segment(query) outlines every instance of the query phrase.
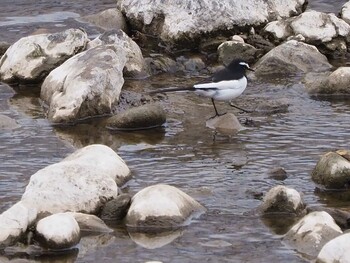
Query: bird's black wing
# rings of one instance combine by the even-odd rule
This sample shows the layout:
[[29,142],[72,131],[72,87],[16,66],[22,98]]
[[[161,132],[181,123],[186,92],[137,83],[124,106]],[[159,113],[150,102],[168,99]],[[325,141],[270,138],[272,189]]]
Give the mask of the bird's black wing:
[[214,73],[213,78],[212,76],[212,81],[214,82],[218,82],[228,80],[240,79],[242,76],[242,72],[238,71],[231,71],[225,67],[225,68],[222,69]]

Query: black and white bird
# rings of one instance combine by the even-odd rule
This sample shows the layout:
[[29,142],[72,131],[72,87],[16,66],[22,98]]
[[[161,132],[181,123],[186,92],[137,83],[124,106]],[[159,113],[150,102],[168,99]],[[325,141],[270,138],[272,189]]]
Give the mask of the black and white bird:
[[[236,59],[231,61],[229,65],[219,71],[215,72],[209,83],[201,83],[188,87],[177,87],[173,88],[161,89],[154,91],[149,92],[149,94],[169,92],[184,91],[192,91],[196,94],[205,97],[211,98],[212,103],[214,107],[215,113],[213,117],[220,116],[218,112],[214,100],[223,101],[230,101],[235,98],[241,95],[246,88],[247,84],[246,70],[254,71],[246,62],[240,59]],[[241,110],[247,111],[232,104],[230,105]]]

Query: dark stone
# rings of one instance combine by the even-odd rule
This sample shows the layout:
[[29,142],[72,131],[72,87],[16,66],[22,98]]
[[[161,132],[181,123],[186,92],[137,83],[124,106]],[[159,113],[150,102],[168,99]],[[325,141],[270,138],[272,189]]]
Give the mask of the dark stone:
[[166,114],[163,108],[158,104],[146,104],[141,106],[129,109],[124,112],[119,114],[112,117],[107,120],[107,128],[114,130],[135,130],[148,129],[158,127],[162,125],[166,122]]
[[282,181],[286,179],[287,179],[287,172],[281,167],[278,167],[274,168],[269,171],[268,170],[269,178]]
[[130,206],[131,202],[131,196],[128,194],[121,194],[114,199],[110,201],[108,201],[102,209],[100,217],[104,220],[107,221],[111,221],[122,220],[126,215]]

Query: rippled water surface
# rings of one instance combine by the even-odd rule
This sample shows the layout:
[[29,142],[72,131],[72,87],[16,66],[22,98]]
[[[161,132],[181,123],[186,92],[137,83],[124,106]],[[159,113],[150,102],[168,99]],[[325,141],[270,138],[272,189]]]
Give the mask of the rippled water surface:
[[[141,241],[145,239],[116,226],[114,234],[82,239],[79,250],[61,258],[57,262],[124,262],[143,262],[150,260],[171,262],[305,262],[303,258],[281,241],[281,235],[285,232],[284,228],[271,227],[268,221],[263,221],[252,212],[262,202],[254,197],[278,184],[283,184],[294,188],[303,193],[305,201],[310,205],[336,206],[349,210],[348,202],[335,201],[315,193],[315,186],[310,177],[310,172],[323,152],[349,147],[350,104],[348,99],[332,101],[312,99],[307,95],[299,77],[282,78],[270,84],[252,77],[248,88],[237,104],[249,106],[251,101],[280,99],[290,103],[289,112],[270,116],[249,116],[236,114],[242,122],[248,117],[252,118],[255,124],[235,136],[214,135],[213,131],[205,127],[205,120],[214,114],[210,101],[190,94],[182,95],[170,94],[163,103],[168,112],[168,122],[164,128],[142,132],[122,133],[112,133],[99,126],[98,120],[72,127],[52,127],[45,118],[38,99],[39,89],[35,87],[12,88],[5,85],[0,86],[0,112],[17,120],[21,127],[12,131],[1,131],[0,136],[0,211],[2,212],[20,198],[31,175],[45,166],[57,162],[76,149],[94,143],[102,143],[111,147],[126,161],[133,173],[134,178],[123,191],[133,193],[149,185],[163,183],[174,185],[191,195],[208,209],[207,213],[195,221],[187,228],[171,234],[163,238],[165,246],[149,248]],[[80,24],[74,19],[80,16],[97,12],[115,6],[115,0],[36,1],[20,0],[12,1],[4,0],[0,12],[0,39],[10,42],[41,29],[55,31]],[[196,80],[166,76],[159,76],[142,83],[142,88],[149,89],[158,85],[171,85],[182,81],[191,82]],[[338,12],[345,1],[309,1],[313,9],[329,12]],[[289,177],[283,182],[268,178],[268,170],[283,166]],[[223,103],[217,103],[220,110],[236,111]],[[138,89],[136,82],[126,82],[126,88]],[[92,27],[87,29],[92,35],[98,32]],[[159,240],[163,237],[152,237]]]

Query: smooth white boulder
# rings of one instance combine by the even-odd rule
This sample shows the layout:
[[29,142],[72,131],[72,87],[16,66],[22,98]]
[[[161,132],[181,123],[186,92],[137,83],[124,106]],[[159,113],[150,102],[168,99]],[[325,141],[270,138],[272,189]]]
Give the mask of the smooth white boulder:
[[188,224],[190,219],[194,216],[202,214],[206,209],[191,197],[175,187],[168,185],[159,184],[157,185],[150,186],[143,189],[133,196],[129,210],[126,217],[126,226],[134,228],[150,228],[156,230],[154,231],[181,226]]
[[49,120],[55,123],[65,123],[74,122],[80,119],[111,113],[113,105],[118,102],[121,90],[124,83],[123,70],[126,60],[126,54],[117,54],[112,46],[98,46],[79,54],[71,58],[51,72],[46,78],[42,85],[40,97],[45,103],[48,108],[48,116]]
[[36,228],[35,237],[40,243],[43,247],[51,249],[67,249],[72,247],[79,243],[80,237],[80,229],[78,224],[73,215],[69,213],[57,213],[44,218],[38,221]]
[[339,226],[335,222],[333,218],[326,212],[320,211],[310,213],[304,217],[289,230],[284,237],[284,241],[291,245],[295,248],[300,252],[312,257],[316,257],[320,251],[324,244],[325,244],[330,240],[342,234],[343,233]]
[[24,193],[21,199],[32,207],[37,209],[39,213],[56,213],[68,211],[76,212],[93,213],[97,212],[101,207],[104,201],[117,197],[118,193],[118,183],[122,184],[130,178],[130,170],[122,159],[110,148],[104,145],[97,144],[84,147],[65,158],[61,162],[50,165],[40,170],[32,175]]
[[35,207],[30,207],[24,202],[20,201],[1,214],[0,215],[0,247],[5,246],[11,245],[16,242],[19,237],[27,230],[27,228],[33,224],[37,216],[37,211]]
[[316,262],[319,263],[350,263],[350,233],[346,233],[346,234],[341,235],[331,240],[323,246],[319,254],[318,254]]
[[51,34],[44,34],[34,35],[22,38],[9,47],[4,55],[0,58],[0,75],[2,81],[9,82],[17,81],[22,82],[36,82],[41,80],[47,76],[49,72],[61,64],[70,57],[85,49],[88,39],[86,32],[80,29],[69,29],[62,32]]
[[350,24],[350,1],[348,1],[348,2],[344,4],[341,10],[341,13],[340,14],[342,19],[349,24]]

